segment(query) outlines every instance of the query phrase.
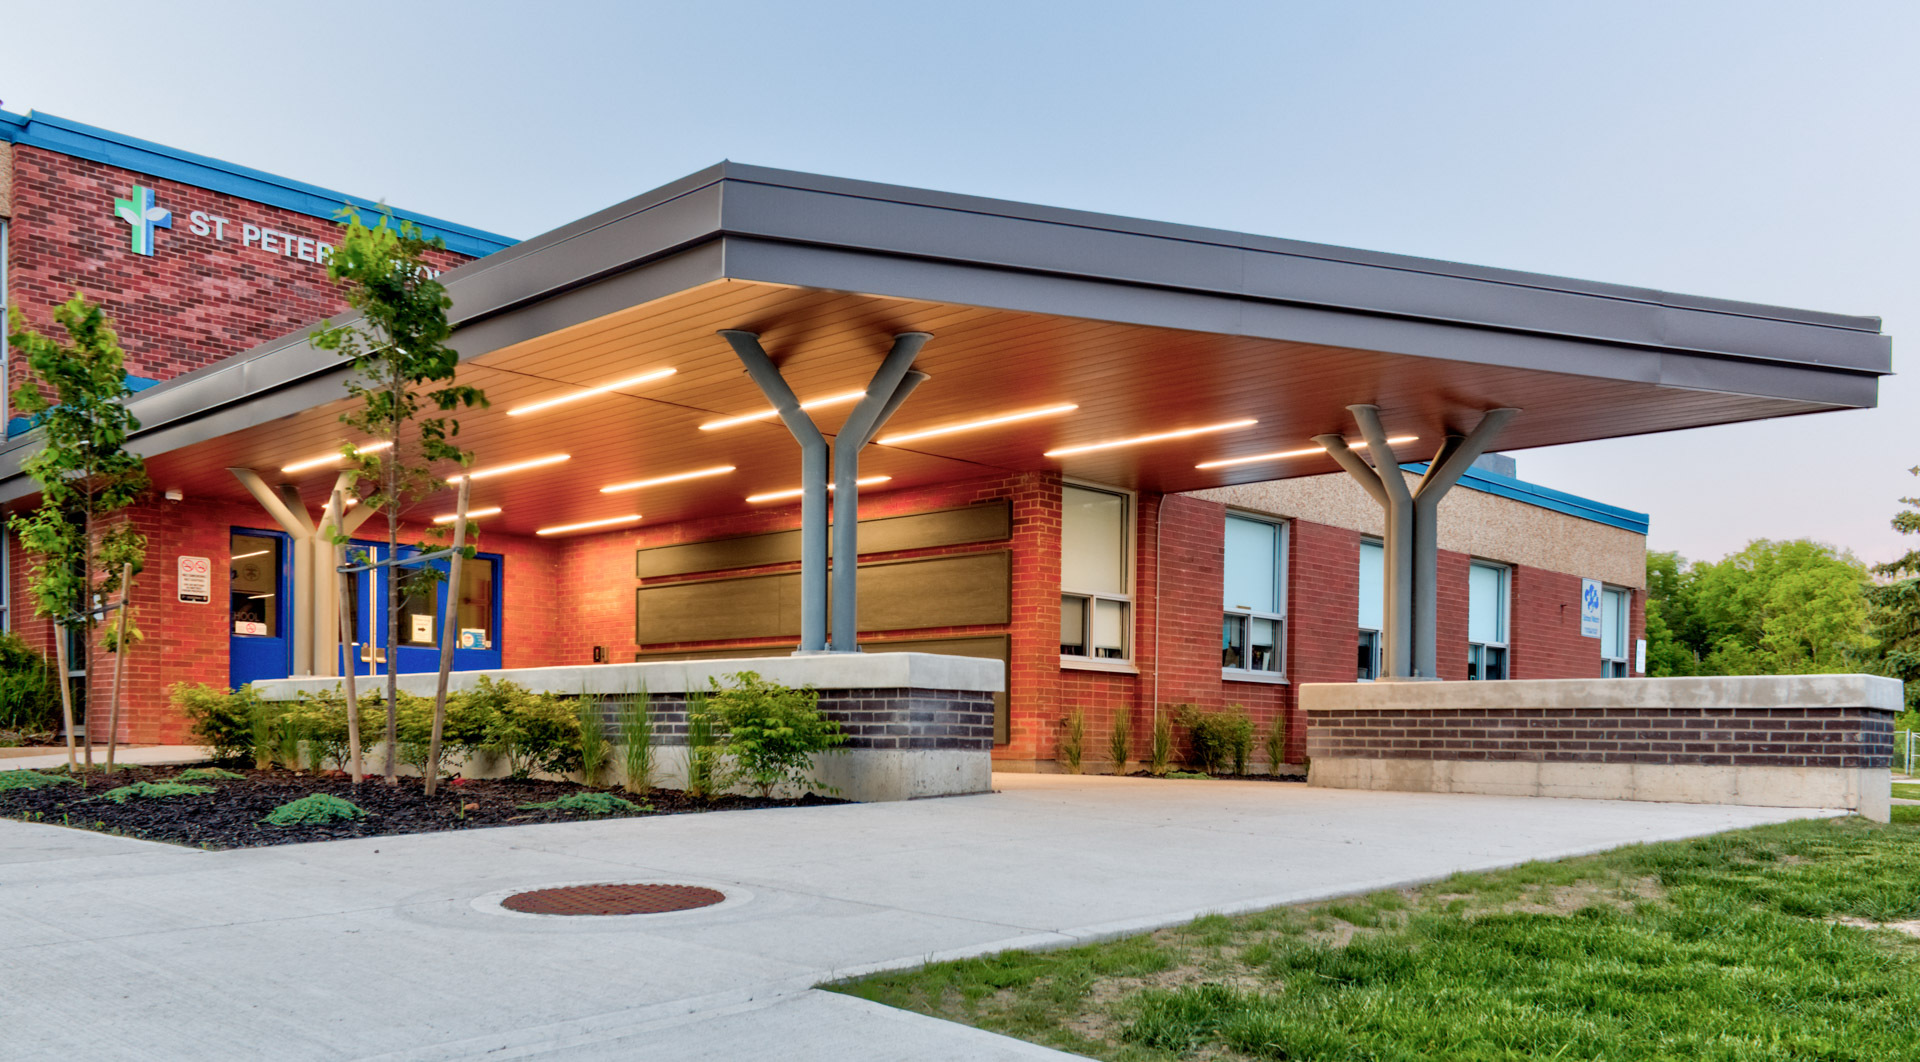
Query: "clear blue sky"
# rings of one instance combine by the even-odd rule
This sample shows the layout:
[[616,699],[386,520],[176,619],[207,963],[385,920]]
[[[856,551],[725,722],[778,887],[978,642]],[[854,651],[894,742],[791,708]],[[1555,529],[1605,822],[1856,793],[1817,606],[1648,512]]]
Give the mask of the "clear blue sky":
[[[1884,316],[1902,369],[1913,355],[1900,340],[1920,323],[1920,211],[1914,194],[1920,151],[1920,3],[1471,3],[1195,3],[549,4],[389,3],[112,3],[23,5],[0,19],[0,98],[9,111],[34,108],[524,238],[723,159],[1776,304]],[[1900,495],[1920,492],[1920,390],[1904,375],[1884,382],[1880,409],[1517,453],[1522,477],[1652,513],[1652,547],[1714,558],[1754,537],[1816,537],[1881,561],[1903,548],[1887,524]]]

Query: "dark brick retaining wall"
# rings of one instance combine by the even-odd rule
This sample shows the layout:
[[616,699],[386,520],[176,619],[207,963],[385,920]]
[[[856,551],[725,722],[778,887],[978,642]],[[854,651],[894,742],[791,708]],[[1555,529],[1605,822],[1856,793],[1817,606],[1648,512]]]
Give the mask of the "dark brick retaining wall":
[[[911,750],[927,749],[991,751],[993,735],[993,694],[984,692],[896,688],[891,689],[819,690],[819,708],[824,715],[839,722],[848,739],[844,749]],[[686,703],[684,693],[650,695],[649,708],[656,742],[665,745],[686,744]],[[620,715],[632,697],[603,697],[601,717],[612,740],[619,741]]]
[[1891,764],[1893,725],[1891,712],[1870,708],[1552,708],[1343,710],[1310,713],[1308,739],[1309,756],[1350,758],[1846,768],[1887,768]]

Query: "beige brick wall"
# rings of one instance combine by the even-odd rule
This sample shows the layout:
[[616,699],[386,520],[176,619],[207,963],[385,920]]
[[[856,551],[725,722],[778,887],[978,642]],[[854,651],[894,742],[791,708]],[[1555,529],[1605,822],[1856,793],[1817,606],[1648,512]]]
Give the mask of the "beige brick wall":
[[[1638,589],[1645,588],[1645,537],[1634,532],[1458,486],[1439,503],[1438,547],[1496,561],[1535,567]],[[1384,532],[1384,517],[1379,507],[1349,475],[1339,473],[1193,491],[1193,496],[1260,513],[1312,521],[1378,536]],[[1406,474],[1410,487],[1418,477]]]

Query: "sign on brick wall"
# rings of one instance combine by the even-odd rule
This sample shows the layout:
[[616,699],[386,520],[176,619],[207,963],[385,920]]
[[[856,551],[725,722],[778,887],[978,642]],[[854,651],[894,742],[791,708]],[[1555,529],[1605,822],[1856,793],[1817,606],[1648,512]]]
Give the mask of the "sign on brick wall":
[[180,556],[177,561],[177,597],[180,602],[205,604],[211,601],[211,567],[209,557]]
[[1580,632],[1582,637],[1597,639],[1601,637],[1602,586],[1599,581],[1591,579],[1582,579],[1580,606]]

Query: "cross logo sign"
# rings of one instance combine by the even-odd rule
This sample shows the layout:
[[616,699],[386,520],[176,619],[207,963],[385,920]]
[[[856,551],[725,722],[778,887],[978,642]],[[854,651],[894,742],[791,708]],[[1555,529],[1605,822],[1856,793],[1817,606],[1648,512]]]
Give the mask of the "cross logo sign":
[[131,226],[131,249],[137,253],[148,256],[154,255],[155,228],[172,228],[171,212],[156,205],[152,189],[135,184],[129,199],[114,199],[114,214]]

